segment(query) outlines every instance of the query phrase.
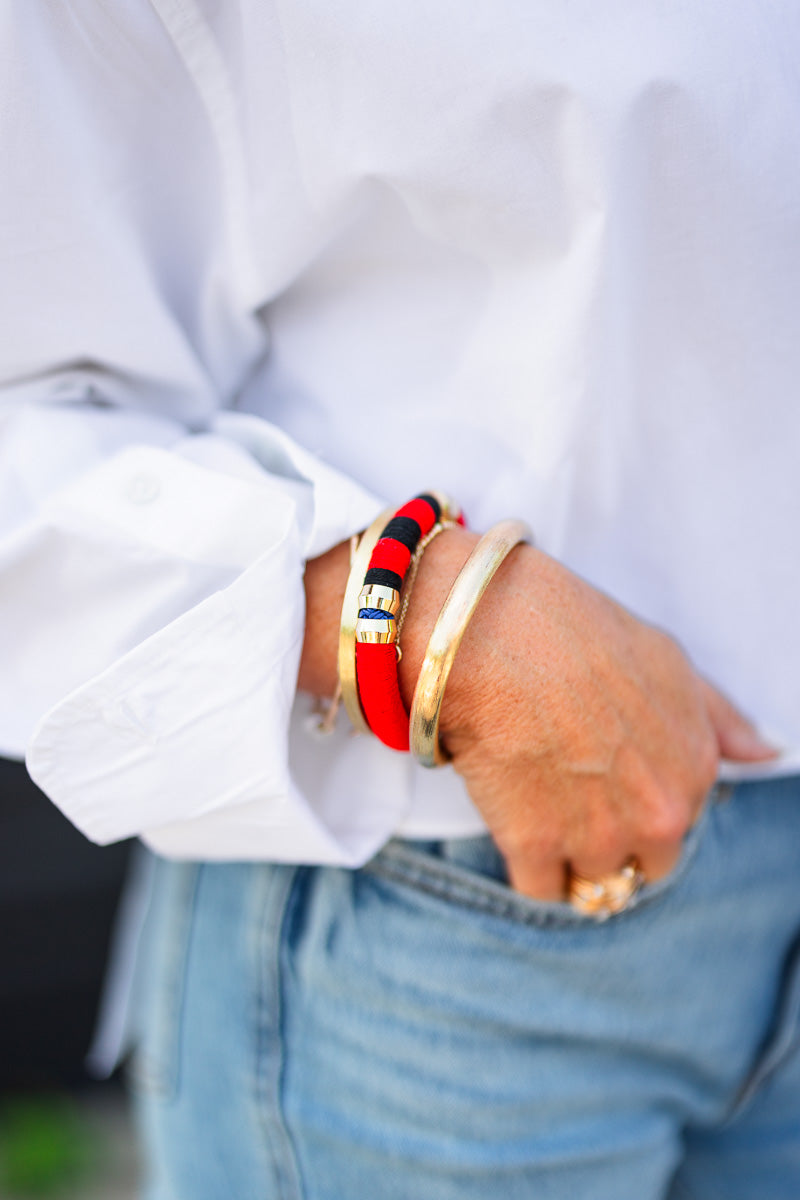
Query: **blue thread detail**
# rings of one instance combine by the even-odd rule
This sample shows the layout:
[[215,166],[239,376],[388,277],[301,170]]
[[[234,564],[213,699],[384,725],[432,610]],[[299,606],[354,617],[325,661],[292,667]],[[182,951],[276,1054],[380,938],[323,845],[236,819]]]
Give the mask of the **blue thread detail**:
[[364,608],[359,610],[358,617],[368,619],[381,619],[391,621],[395,619],[393,615],[383,610],[371,608]]

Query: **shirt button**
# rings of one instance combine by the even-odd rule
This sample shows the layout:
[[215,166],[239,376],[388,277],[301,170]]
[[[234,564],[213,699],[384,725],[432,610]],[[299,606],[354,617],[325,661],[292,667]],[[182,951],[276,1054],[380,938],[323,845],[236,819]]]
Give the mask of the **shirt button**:
[[157,477],[147,473],[140,473],[129,480],[125,488],[125,496],[132,504],[143,505],[151,503],[160,495],[161,486]]

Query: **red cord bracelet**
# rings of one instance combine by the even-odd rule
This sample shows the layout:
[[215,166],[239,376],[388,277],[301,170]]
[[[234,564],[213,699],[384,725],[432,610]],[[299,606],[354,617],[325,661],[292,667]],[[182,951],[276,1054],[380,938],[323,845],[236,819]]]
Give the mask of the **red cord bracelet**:
[[400,696],[397,666],[399,656],[397,617],[400,606],[400,592],[418,545],[442,519],[463,521],[460,515],[445,498],[426,493],[414,498],[397,511],[384,528],[372,554],[359,598],[360,607],[356,627],[356,673],[359,696],[364,715],[372,732],[387,746],[402,751],[409,751],[409,718]]

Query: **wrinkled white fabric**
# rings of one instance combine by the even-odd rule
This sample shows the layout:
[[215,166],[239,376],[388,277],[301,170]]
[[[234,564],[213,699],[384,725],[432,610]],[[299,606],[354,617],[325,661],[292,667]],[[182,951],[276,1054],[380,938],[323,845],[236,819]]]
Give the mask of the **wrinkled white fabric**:
[[528,518],[542,547],[683,642],[693,661],[784,747],[778,771],[800,768],[800,632],[796,621],[800,343],[795,292],[800,270],[800,11],[788,0],[690,3],[490,0],[370,10],[352,0],[298,5],[276,0],[14,1],[0,15],[0,316],[0,750],[26,756],[34,778],[87,835],[102,842],[137,832],[169,855],[361,863],[390,835],[439,836],[477,831],[481,822],[452,771],[427,773],[368,739],[313,734],[307,697],[293,697],[303,624],[302,563],[366,524],[382,504],[433,486],[453,493],[478,529],[507,514]]

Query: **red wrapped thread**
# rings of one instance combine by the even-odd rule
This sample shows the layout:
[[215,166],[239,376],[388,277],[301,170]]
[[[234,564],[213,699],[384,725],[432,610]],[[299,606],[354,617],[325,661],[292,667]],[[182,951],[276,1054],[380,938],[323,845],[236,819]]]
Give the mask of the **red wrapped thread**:
[[400,696],[398,681],[396,643],[356,643],[356,666],[361,704],[371,730],[384,744],[398,751],[409,752],[409,718]]
[[[385,634],[390,640],[381,642],[364,640],[356,633],[356,672],[360,703],[371,731],[385,744],[393,749],[407,752],[409,748],[409,718],[400,696],[397,668],[398,650],[395,618],[370,608],[361,608],[358,617],[368,618],[373,622],[385,621]],[[401,507],[386,525],[373,551],[364,580],[364,586],[377,585],[394,589],[399,594],[418,544],[441,518],[454,519],[448,504],[444,513],[438,499],[432,495],[422,494]]]

